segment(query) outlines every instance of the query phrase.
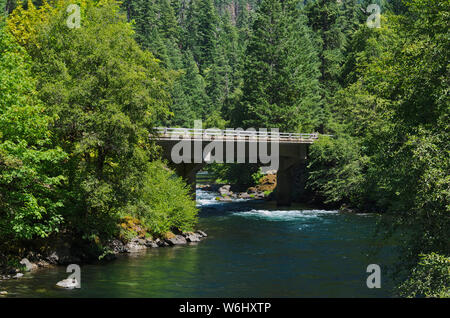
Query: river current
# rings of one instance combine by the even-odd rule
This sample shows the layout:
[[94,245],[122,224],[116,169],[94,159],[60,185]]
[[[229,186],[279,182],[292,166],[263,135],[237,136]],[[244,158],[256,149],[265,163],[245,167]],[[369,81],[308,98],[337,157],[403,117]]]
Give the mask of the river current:
[[[8,290],[8,297],[389,297],[392,293],[392,282],[387,272],[394,260],[394,243],[375,237],[377,216],[370,214],[342,214],[335,211],[318,210],[294,205],[289,208],[278,209],[274,202],[259,200],[236,200],[228,203],[215,201],[216,193],[197,190],[197,203],[200,209],[198,227],[208,233],[208,237],[202,241],[185,246],[149,249],[143,252],[119,256],[117,260],[102,264],[81,266],[81,289],[68,290],[59,288],[54,285],[69,275],[63,266],[25,274],[22,278],[0,282],[0,290]],[[368,289],[366,282],[369,275],[366,271],[368,264],[378,264],[381,268],[381,288]]]

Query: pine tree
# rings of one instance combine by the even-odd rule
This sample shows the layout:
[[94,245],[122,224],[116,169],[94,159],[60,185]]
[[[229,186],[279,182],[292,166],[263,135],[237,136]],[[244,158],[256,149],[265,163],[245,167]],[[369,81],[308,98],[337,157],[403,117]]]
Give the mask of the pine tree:
[[218,19],[214,5],[212,0],[193,0],[189,8],[186,23],[185,39],[186,47],[190,49],[199,68],[202,75],[204,70],[213,64],[216,55],[217,37]]
[[319,108],[318,61],[317,54],[315,50],[311,31],[306,25],[306,17],[299,12],[295,3],[290,1],[283,4],[278,0],[264,0],[259,8],[253,27],[253,33],[247,46],[244,70],[244,78],[243,97],[240,106],[236,108],[233,117],[234,124],[249,127],[277,127],[284,131],[310,131],[316,128],[320,110]]
[[183,85],[187,99],[189,105],[195,115],[195,119],[205,119],[207,115],[211,113],[211,102],[209,97],[206,93],[206,84],[204,78],[200,75],[198,67],[194,60],[192,52],[187,50],[184,55],[184,68]]
[[319,51],[320,63],[320,70],[321,74],[320,78],[322,102],[323,102],[325,117],[320,131],[323,132],[326,121],[329,116],[329,107],[333,102],[333,95],[341,88],[340,79],[343,65],[345,61],[345,52],[349,41],[349,37],[357,27],[361,17],[357,10],[358,5],[356,0],[343,1],[329,0],[318,0],[316,1],[310,1],[306,4],[305,11],[309,20],[309,24],[317,36],[317,46]]

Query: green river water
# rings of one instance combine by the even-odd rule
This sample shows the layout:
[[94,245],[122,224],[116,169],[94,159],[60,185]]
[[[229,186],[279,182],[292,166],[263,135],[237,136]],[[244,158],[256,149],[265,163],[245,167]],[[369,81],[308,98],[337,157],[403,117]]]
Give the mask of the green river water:
[[[286,209],[279,209],[272,202],[239,200],[231,203],[218,202],[214,200],[216,194],[198,190],[197,201],[200,208],[199,228],[208,233],[208,238],[198,243],[186,246],[150,249],[144,252],[125,255],[105,264],[81,266],[81,289],[68,290],[59,288],[54,285],[68,276],[64,267],[53,268],[25,274],[23,278],[0,282],[0,290],[8,290],[8,297],[390,297],[392,293],[392,281],[388,273],[394,261],[394,244],[374,236],[378,216],[366,214],[353,215],[321,210],[307,209],[296,206]],[[381,289],[368,289],[366,279],[370,274],[365,271],[369,264],[381,265]]]

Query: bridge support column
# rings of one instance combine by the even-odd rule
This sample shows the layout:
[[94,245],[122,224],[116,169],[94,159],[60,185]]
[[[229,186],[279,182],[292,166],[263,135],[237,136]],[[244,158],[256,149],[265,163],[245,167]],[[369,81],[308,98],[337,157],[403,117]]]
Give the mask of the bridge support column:
[[196,199],[196,176],[197,172],[201,170],[205,165],[205,163],[183,163],[179,164],[175,164],[175,170],[178,176],[181,176],[187,183],[190,187],[190,192],[194,200]]
[[295,158],[280,157],[279,166],[277,173],[277,177],[276,196],[277,206],[290,206],[292,202],[294,189],[294,167],[298,162]]

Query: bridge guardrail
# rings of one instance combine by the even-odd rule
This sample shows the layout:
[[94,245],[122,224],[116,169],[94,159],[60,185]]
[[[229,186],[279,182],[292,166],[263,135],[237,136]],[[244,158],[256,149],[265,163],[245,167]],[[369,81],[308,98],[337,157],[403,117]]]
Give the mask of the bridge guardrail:
[[203,139],[207,138],[216,139],[223,139],[225,140],[230,139],[243,138],[247,139],[248,138],[276,140],[290,142],[300,141],[307,142],[312,142],[320,137],[318,133],[312,133],[308,134],[304,133],[275,133],[271,131],[263,131],[231,130],[209,129],[179,128],[159,127],[155,127],[156,134],[159,139],[172,139],[173,136],[183,136],[183,138],[188,137],[192,139]]

